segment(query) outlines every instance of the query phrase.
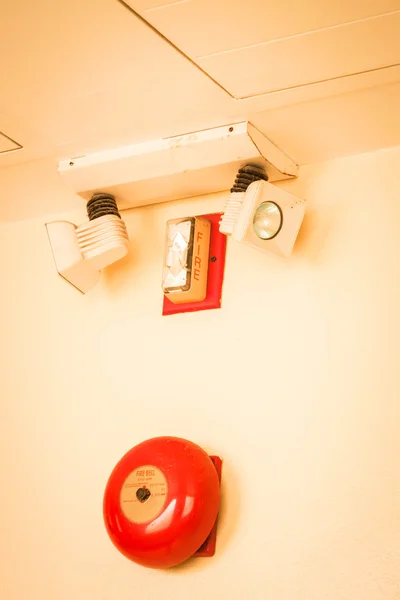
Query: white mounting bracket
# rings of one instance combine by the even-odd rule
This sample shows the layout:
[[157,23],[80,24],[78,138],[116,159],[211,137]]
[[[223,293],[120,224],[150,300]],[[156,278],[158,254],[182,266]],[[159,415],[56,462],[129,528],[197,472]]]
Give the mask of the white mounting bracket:
[[242,122],[175,137],[117,148],[80,157],[64,160],[59,163],[59,172],[78,194],[88,201],[95,192],[99,191],[113,194],[117,199],[120,210],[167,201],[202,195],[230,189],[233,184],[238,168],[249,163],[263,165],[271,182],[296,177],[299,167],[249,122]]

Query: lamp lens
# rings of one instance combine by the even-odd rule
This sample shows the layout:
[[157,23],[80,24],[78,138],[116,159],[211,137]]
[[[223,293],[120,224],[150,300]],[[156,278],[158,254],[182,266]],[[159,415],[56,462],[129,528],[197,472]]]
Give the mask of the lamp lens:
[[253,227],[254,231],[259,238],[263,240],[269,240],[275,237],[279,232],[283,223],[283,216],[281,210],[278,205],[271,201],[267,201],[260,204],[255,213],[253,221]]

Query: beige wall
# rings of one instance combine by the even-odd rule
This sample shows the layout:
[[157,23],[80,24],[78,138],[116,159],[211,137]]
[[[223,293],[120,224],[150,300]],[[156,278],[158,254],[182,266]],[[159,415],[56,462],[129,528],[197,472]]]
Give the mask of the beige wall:
[[[400,596],[400,464],[398,354],[400,290],[399,272],[400,148],[302,168],[299,180],[283,185],[310,200],[310,207],[294,257],[286,263],[234,243],[229,244],[222,310],[166,318],[160,317],[160,276],[165,219],[222,208],[224,195],[130,211],[124,215],[133,242],[131,255],[104,274],[101,284],[84,298],[56,275],[42,220],[0,226],[1,326],[1,396],[0,597],[5,600],[91,600],[183,600],[227,599],[280,600],[398,600]],[[135,566],[114,550],[103,528],[101,507],[104,485],[111,469],[124,452],[140,440],[159,434],[183,435],[224,458],[224,503],[215,559],[200,559],[171,572],[154,572]],[[41,183],[57,199],[61,183]]]

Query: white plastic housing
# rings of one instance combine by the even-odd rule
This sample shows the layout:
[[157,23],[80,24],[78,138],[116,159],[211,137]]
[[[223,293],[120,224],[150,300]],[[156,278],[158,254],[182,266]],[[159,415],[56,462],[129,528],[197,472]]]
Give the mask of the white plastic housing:
[[55,221],[46,224],[49,239],[58,273],[82,293],[86,293],[95,286],[99,279],[101,270],[124,257],[128,251],[128,236],[125,225],[121,219],[112,215],[108,215],[93,220],[78,227],[68,221]]
[[295,177],[299,171],[297,165],[267,139],[264,135],[248,122],[241,122],[189,134],[117,148],[80,157],[67,159],[59,163],[59,172],[78,194],[87,200],[97,191],[110,193],[118,197],[118,209],[123,209],[194,196],[230,189],[240,167],[249,163],[262,165],[268,174],[270,182]]
[[[274,253],[283,257],[290,257],[304,217],[306,206],[305,200],[299,198],[260,179],[250,185],[244,195],[243,201],[234,226],[232,236],[235,240],[252,246],[260,250]],[[253,226],[254,215],[261,204],[268,201],[276,204],[280,209],[282,217],[282,226],[276,236],[268,240],[262,239],[256,235]]]

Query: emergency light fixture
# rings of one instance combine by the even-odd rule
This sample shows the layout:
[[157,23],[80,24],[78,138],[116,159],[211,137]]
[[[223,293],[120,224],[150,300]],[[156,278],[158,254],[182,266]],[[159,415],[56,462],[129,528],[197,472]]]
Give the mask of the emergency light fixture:
[[249,165],[240,170],[226,204],[224,214],[220,222],[220,231],[236,240],[254,247],[262,251],[271,252],[283,257],[290,257],[304,217],[306,205],[305,201],[269,183],[266,173],[258,167]]
[[168,222],[162,284],[164,294],[163,315],[220,307],[227,235],[256,247],[288,255],[292,249],[304,212],[304,202],[266,183],[296,177],[299,167],[250,122],[240,122],[177,136],[120,147],[60,161],[58,171],[76,192],[88,202],[89,222],[79,226],[63,221],[47,223],[47,229],[58,273],[85,294],[100,278],[100,270],[125,256],[128,246],[128,236],[115,202],[116,195],[121,210],[226,190],[239,168],[239,175],[219,226],[220,215],[210,214]]
[[46,224],[47,231],[57,270],[59,274],[81,292],[85,293],[92,289],[99,279],[101,270],[124,257],[127,253],[129,240],[125,224],[121,218],[114,197],[108,194],[96,194],[87,204],[87,209],[89,221],[78,226],[68,221],[54,221]]

